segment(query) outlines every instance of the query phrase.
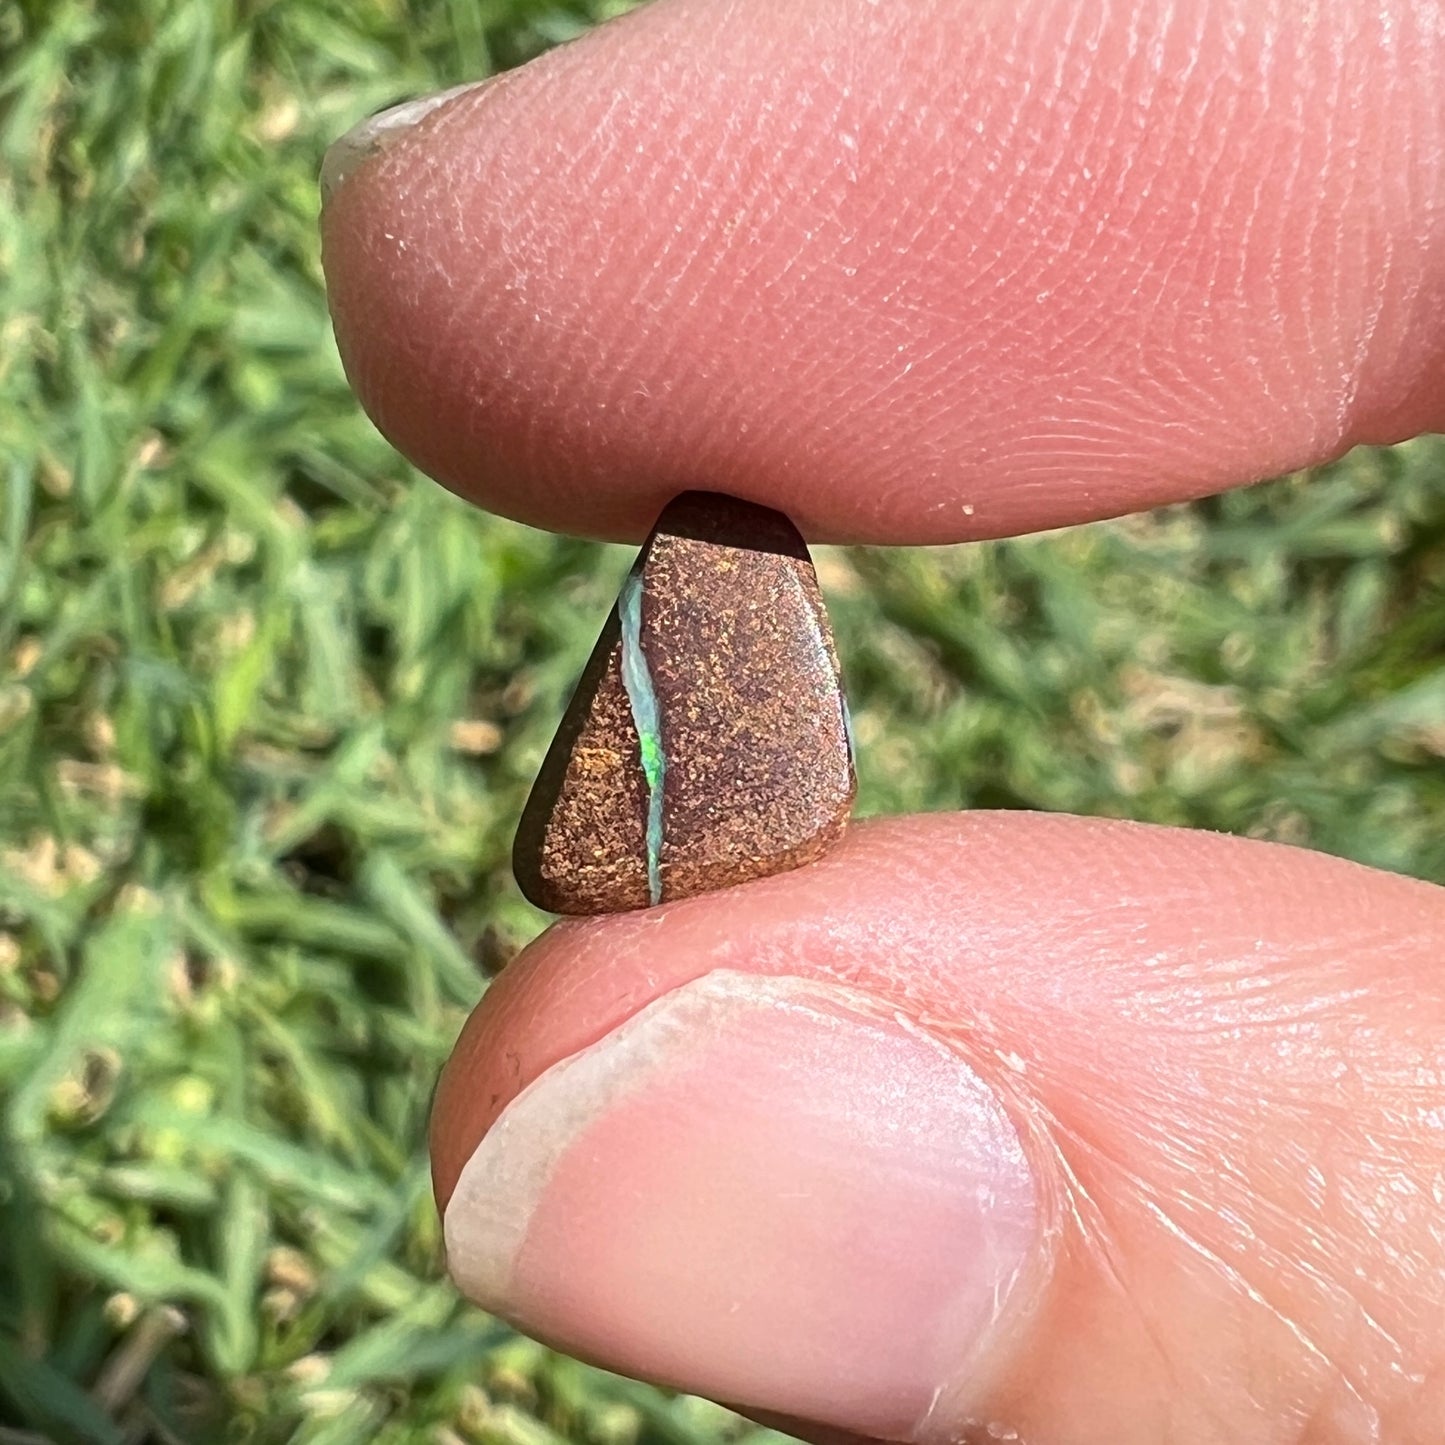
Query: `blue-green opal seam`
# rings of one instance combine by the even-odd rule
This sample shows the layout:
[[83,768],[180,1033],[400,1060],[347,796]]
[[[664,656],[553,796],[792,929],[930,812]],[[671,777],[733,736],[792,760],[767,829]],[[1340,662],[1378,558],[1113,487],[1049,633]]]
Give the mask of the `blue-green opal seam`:
[[648,807],[646,837],[646,859],[650,902],[654,906],[661,902],[662,894],[660,867],[663,827],[663,786],[666,764],[661,736],[658,700],[641,639],[641,608],[643,584],[641,571],[632,571],[623,584],[618,602],[621,637],[621,678],[639,740],[641,766],[648,790]]

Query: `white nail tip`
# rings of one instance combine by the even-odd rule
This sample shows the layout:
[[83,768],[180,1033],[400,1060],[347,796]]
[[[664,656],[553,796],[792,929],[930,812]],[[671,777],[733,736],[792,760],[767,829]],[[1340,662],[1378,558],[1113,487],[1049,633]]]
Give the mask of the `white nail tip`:
[[449,101],[476,88],[479,82],[471,82],[429,96],[402,103],[368,117],[335,141],[325,153],[320,171],[319,186],[323,202],[329,199],[363,163],[381,151],[400,134]]

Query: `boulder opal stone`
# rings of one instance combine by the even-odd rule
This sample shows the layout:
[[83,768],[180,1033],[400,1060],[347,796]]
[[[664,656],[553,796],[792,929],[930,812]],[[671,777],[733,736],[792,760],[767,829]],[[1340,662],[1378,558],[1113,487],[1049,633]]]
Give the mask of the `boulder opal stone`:
[[515,873],[525,895],[540,907],[566,915],[618,912],[683,898],[796,867],[820,857],[842,834],[856,789],[851,740],[831,631],[807,549],[793,524],[778,512],[720,495],[696,492],[680,495],[665,509],[637,559],[577,687],[524,810],[514,852]]

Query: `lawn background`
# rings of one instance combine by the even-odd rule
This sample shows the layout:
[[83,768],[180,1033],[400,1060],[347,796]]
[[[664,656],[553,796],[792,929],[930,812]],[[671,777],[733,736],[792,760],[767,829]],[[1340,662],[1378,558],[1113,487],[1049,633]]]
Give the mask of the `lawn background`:
[[[701,1445],[763,1433],[700,1401],[677,1399],[571,1364],[459,1304],[442,1281],[422,1143],[431,1083],[484,979],[542,925],[508,877],[509,840],[528,784],[629,557],[479,516],[406,468],[363,419],[343,384],[325,313],[316,239],[316,170],[325,144],[369,110],[523,60],[577,33],[609,7],[549,0],[15,0],[0,8],[0,1383],[0,1441],[409,1441]],[[819,558],[854,702],[864,812],[985,806],[1060,809],[1250,832],[1445,881],[1445,443],[1425,440],[1205,503],[1019,543],[902,552],[824,549]]]

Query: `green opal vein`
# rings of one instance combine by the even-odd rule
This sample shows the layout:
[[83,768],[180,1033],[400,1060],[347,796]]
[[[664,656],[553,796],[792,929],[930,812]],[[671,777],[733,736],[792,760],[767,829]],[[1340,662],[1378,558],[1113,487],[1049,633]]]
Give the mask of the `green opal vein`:
[[640,571],[633,571],[626,579],[617,600],[621,634],[621,678],[639,739],[641,763],[648,790],[648,807],[646,841],[648,882],[650,902],[654,906],[661,902],[662,894],[660,868],[663,827],[663,786],[666,764],[661,738],[658,700],[641,640],[641,609],[643,581]]

